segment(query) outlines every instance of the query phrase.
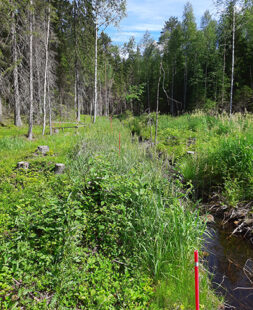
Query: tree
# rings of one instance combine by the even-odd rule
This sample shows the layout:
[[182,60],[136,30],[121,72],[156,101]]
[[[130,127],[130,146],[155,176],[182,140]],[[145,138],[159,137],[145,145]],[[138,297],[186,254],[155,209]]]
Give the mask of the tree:
[[117,25],[121,19],[125,16],[126,4],[126,0],[93,0],[92,3],[93,10],[95,21],[95,54],[94,77],[94,107],[93,105],[94,112],[94,116],[93,120],[95,124],[97,113],[97,81],[98,47],[98,32],[102,27],[106,27],[110,24]]
[[45,48],[45,63],[44,80],[43,99],[43,135],[45,134],[46,122],[46,98],[47,92],[48,74],[48,70],[49,52],[49,45],[50,27],[50,12],[51,14],[50,5],[50,1],[48,6],[47,23],[46,31]]
[[30,4],[29,23],[29,52],[30,50],[29,57],[29,81],[30,79],[29,88],[30,98],[29,105],[30,103],[29,116],[29,120],[28,139],[31,140],[32,140],[33,119],[33,114],[34,110],[33,103],[33,98],[34,100],[33,93],[34,88],[33,85],[33,24],[34,26],[33,0],[30,0]]

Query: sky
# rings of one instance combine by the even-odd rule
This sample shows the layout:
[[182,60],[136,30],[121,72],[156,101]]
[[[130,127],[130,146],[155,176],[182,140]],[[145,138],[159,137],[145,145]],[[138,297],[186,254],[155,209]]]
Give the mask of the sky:
[[[127,16],[120,23],[119,29],[112,27],[108,27],[105,32],[111,37],[113,44],[120,45],[128,41],[130,37],[134,36],[137,43],[140,41],[146,31],[148,30],[153,38],[157,40],[163,27],[165,21],[169,19],[170,16],[175,16],[182,20],[183,10],[187,0],[127,0]],[[190,1],[193,6],[194,13],[198,27],[200,25],[200,21],[203,14],[207,8],[214,16],[216,11],[212,0],[192,0]]]

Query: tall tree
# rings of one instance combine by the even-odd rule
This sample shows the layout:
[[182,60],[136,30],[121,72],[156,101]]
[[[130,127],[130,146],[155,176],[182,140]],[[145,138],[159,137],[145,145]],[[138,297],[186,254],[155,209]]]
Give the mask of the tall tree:
[[102,27],[104,28],[111,24],[117,25],[121,19],[125,16],[126,4],[126,0],[93,0],[92,3],[95,22],[95,54],[94,77],[94,107],[93,105],[94,112],[94,116],[93,120],[95,124],[97,113],[97,77],[98,45],[98,32]]
[[46,15],[47,15],[47,25],[46,30],[45,49],[45,63],[44,80],[43,99],[43,135],[45,134],[46,122],[46,98],[47,92],[48,74],[48,70],[49,52],[49,45],[50,27],[50,15],[51,11],[50,6],[50,1],[48,4],[47,12],[48,11]]
[[30,0],[29,25],[29,82],[29,91],[30,95],[29,106],[29,120],[28,139],[32,141],[33,133],[32,135],[33,125],[33,114],[34,110],[33,103],[33,90],[34,92],[33,83],[33,32],[34,18],[34,14],[33,10],[34,10],[33,4],[33,0]]

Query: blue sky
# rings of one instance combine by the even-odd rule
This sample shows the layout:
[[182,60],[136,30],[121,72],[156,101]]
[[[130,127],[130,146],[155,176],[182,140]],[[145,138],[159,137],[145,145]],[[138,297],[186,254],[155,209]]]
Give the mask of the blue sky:
[[[181,20],[183,12],[184,6],[187,0],[127,0],[127,17],[121,21],[119,29],[112,27],[107,28],[106,31],[110,36],[114,44],[121,45],[125,42],[133,35],[136,39],[137,43],[138,43],[147,29],[150,32],[153,38],[157,41],[165,21],[168,20],[170,16],[176,16]],[[215,14],[216,10],[213,4],[213,0],[190,0],[193,6],[194,12],[198,26],[199,26],[201,18],[205,10],[208,8],[211,14]]]

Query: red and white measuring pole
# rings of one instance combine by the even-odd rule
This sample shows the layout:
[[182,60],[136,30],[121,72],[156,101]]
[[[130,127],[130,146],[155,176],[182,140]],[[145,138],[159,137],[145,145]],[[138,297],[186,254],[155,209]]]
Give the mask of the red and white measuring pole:
[[199,307],[199,265],[198,256],[198,252],[196,249],[194,252],[195,268],[195,296],[196,310],[197,310],[201,309]]

